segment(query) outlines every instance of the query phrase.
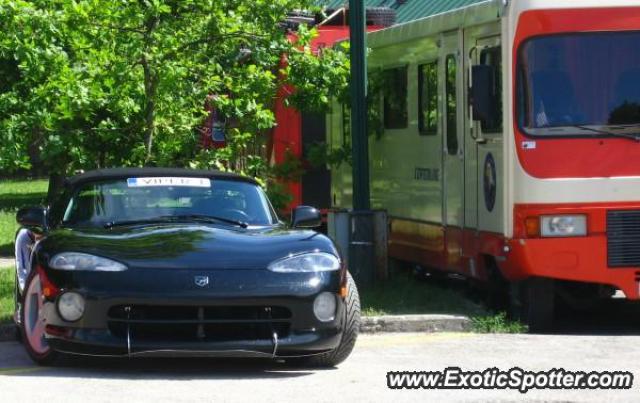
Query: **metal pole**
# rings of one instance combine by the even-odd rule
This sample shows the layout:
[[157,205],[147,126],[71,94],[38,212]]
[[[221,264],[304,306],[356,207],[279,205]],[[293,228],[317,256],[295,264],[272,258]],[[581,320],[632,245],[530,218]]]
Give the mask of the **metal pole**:
[[366,98],[367,90],[366,60],[365,13],[364,0],[349,0],[350,47],[351,75],[350,85],[351,89],[351,122],[353,169],[353,208],[357,211],[370,209],[369,170],[368,159],[367,112],[367,102]]

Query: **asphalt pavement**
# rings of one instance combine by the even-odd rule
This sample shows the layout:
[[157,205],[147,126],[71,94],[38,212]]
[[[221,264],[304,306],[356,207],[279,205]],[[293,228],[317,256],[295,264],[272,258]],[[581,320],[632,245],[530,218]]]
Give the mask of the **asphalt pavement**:
[[15,260],[12,258],[4,257],[0,257],[0,268],[9,268],[14,267],[15,263]]
[[484,335],[464,333],[448,333],[428,334],[406,333],[397,334],[364,335],[359,338],[354,354],[338,368],[321,370],[290,367],[284,364],[259,361],[230,361],[182,359],[95,360],[81,359],[65,367],[45,368],[35,366],[29,361],[20,344],[13,342],[0,343],[0,400],[4,402],[116,402],[120,401],[143,402],[214,402],[227,401],[258,402],[321,401],[325,402],[478,401],[614,401],[627,402],[640,400],[640,378],[636,380],[632,390],[589,391],[581,390],[533,390],[524,395],[517,391],[493,390],[389,390],[386,383],[386,372],[403,370],[416,371],[442,370],[447,367],[458,366],[466,370],[482,370],[493,367],[506,370],[516,366],[526,370],[548,370],[556,368],[579,371],[604,370],[631,370],[636,377],[640,377],[640,335]]

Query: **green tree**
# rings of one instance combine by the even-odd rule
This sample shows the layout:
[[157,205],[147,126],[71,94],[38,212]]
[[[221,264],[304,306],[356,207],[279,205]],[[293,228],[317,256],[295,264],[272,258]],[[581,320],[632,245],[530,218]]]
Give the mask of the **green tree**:
[[[0,0],[0,169],[6,172],[41,165],[46,171],[64,174],[74,170],[116,166],[160,165],[186,166],[190,164],[236,170],[265,179],[269,178],[269,168],[265,162],[265,136],[276,123],[271,109],[279,87],[285,84],[295,88],[288,101],[303,109],[322,110],[337,92],[342,91],[347,82],[348,62],[343,52],[326,50],[316,58],[308,45],[315,32],[303,26],[292,39],[281,24],[291,10],[310,9],[311,0],[132,0],[114,1],[92,0]],[[198,127],[204,122],[206,98],[232,122],[229,128],[229,146],[225,149],[197,154]]]

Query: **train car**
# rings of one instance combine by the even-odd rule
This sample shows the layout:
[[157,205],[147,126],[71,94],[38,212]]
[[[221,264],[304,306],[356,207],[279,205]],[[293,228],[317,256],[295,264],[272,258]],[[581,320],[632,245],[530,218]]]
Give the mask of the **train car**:
[[[580,308],[621,291],[627,299],[638,300],[640,289],[640,1],[634,0],[468,0],[452,3],[451,9],[433,16],[368,34],[369,116],[371,199],[373,208],[387,209],[390,217],[389,252],[392,257],[433,270],[454,273],[490,286],[490,290],[510,289],[511,310],[534,330],[546,330],[552,325],[556,303],[561,299]],[[327,118],[327,138],[332,148],[349,142],[347,108],[336,104]],[[332,171],[332,200],[335,207],[351,207],[351,168],[346,164]]]

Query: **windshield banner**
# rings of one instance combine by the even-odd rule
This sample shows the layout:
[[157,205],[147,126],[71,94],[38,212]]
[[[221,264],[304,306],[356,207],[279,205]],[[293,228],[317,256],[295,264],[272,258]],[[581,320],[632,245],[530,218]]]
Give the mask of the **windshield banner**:
[[142,178],[128,178],[127,183],[128,187],[168,187],[172,186],[187,187],[192,187],[211,188],[211,180],[208,178],[173,177],[144,177]]

